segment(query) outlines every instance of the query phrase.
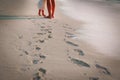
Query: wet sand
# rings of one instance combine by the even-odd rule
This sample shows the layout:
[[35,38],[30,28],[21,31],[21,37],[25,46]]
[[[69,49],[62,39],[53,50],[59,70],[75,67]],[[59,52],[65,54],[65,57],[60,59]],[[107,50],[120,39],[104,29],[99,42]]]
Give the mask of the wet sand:
[[120,31],[120,27],[119,29],[120,21],[120,4],[114,0],[113,1],[111,0],[78,0],[74,1],[70,0],[64,0],[62,1],[64,6],[61,6],[62,10],[64,11],[63,13],[74,19],[79,21],[83,21],[85,23],[75,32],[79,33],[77,35],[77,39],[79,40],[83,40],[87,42],[91,45],[96,49],[98,50],[96,51],[104,54],[104,55],[114,57],[119,59],[120,55],[120,49],[119,51],[120,43],[120,35],[119,37]]

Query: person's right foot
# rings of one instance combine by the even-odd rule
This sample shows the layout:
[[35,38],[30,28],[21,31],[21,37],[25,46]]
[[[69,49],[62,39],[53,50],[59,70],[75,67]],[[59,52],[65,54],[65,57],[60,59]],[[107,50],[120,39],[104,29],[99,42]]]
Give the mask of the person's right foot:
[[39,8],[38,15],[41,16],[41,10]]
[[51,17],[54,18],[54,16]]
[[45,18],[53,19],[52,18],[54,17],[50,16],[46,16]]

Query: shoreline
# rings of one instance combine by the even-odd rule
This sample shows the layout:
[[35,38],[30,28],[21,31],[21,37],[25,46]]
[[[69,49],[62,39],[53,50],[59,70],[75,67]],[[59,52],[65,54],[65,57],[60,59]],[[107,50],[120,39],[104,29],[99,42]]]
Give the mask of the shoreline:
[[[79,27],[77,31],[77,36],[78,40],[82,40],[88,43],[93,46],[99,52],[103,54],[105,54],[105,56],[107,56],[119,59],[119,54],[120,50],[118,48],[120,45],[119,40],[120,38],[119,35],[118,36],[120,28],[118,26],[120,25],[119,22],[119,12],[117,11],[119,6],[119,3],[117,7],[116,7],[114,3],[105,2],[99,1],[81,1],[81,4],[78,0],[78,3],[74,2],[67,4],[68,2],[65,3],[62,7],[62,8],[64,12],[63,13],[68,16],[77,21],[79,21],[78,24],[81,20],[84,24],[80,25],[80,29]],[[81,9],[76,9],[78,7]],[[74,12],[69,12],[72,11]]]

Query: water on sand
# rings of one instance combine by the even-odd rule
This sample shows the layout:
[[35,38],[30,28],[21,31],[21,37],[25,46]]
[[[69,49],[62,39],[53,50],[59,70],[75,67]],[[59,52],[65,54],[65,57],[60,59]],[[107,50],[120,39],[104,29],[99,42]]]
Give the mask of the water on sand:
[[120,48],[120,36],[119,38],[120,30],[119,26],[120,24],[120,15],[119,17],[120,11],[120,4],[115,2],[109,2],[101,0],[78,0],[74,1],[70,0],[61,0],[59,1],[63,1],[63,6],[61,7],[65,14],[77,20],[85,22],[86,23],[82,25],[82,28],[80,25],[80,29],[77,32],[81,35],[77,35],[79,40],[83,40],[86,41],[93,46],[99,52],[103,53],[108,56],[108,55],[111,56],[117,57],[119,58],[120,51],[119,46]]

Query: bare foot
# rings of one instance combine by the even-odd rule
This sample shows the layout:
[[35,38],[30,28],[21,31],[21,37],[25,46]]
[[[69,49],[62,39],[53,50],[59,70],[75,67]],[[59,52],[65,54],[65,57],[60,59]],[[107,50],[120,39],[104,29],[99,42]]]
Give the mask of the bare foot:
[[46,17],[46,15],[44,14],[41,15],[44,17]]
[[44,17],[47,18],[52,19],[52,16],[48,16]]
[[42,14],[38,13],[39,16],[42,16],[40,15]]
[[54,15],[52,15],[52,18],[54,18]]
[[45,12],[42,12],[42,16],[45,17],[47,16],[43,13]]

